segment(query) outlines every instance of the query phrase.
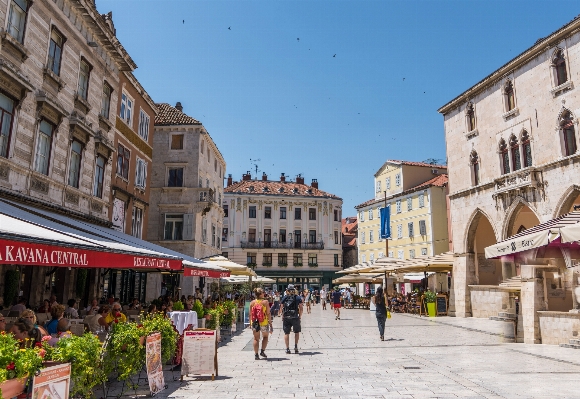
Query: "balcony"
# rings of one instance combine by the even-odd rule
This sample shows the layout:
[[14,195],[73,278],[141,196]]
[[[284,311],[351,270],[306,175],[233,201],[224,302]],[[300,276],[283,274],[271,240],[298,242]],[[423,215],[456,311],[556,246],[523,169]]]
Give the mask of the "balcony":
[[540,172],[533,167],[529,167],[502,176],[494,180],[495,189],[494,192],[494,197],[503,196],[501,195],[522,192],[529,190],[535,189],[539,186],[541,186],[541,179]]
[[291,249],[314,250],[320,250],[324,249],[324,242],[322,241],[312,243],[307,241],[301,242],[293,242],[292,240],[285,242],[281,242],[274,240],[269,241],[257,240],[254,241],[242,240],[239,246],[243,249]]

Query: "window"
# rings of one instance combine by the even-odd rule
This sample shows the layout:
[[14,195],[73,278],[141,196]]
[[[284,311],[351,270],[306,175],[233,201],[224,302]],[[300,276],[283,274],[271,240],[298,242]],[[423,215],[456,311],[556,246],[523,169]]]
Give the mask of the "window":
[[369,231],[369,243],[373,243],[374,241],[374,233],[371,229],[371,231]]
[[256,229],[252,228],[251,227],[248,231],[248,242],[256,242]]
[[381,181],[377,181],[376,184],[376,191],[377,193],[381,191]]
[[222,241],[227,241],[228,239],[228,228],[222,228]]
[[403,235],[402,224],[398,224],[397,227],[397,238],[400,239],[404,236]]
[[[142,108],[140,111],[139,120],[138,133],[145,141],[149,141],[148,140],[150,121],[150,117],[146,114]],[[173,145],[173,137],[177,135],[173,135],[172,138],[172,147]],[[181,135],[182,137],[183,139],[183,135]],[[172,149],[174,149],[173,146]]]
[[110,108],[110,102],[111,98],[112,90],[111,86],[107,83],[105,82],[103,85],[102,101],[100,115],[107,119],[109,118]]
[[466,115],[468,131],[470,132],[476,129],[476,123],[474,107],[473,102],[472,104],[471,102],[467,104],[466,109]]
[[294,233],[294,247],[297,248],[301,248],[301,230],[295,230]]
[[521,137],[523,160],[524,167],[531,167],[532,165],[532,159],[531,148],[530,139],[527,131],[523,130]]
[[145,189],[146,185],[147,175],[147,169],[148,163],[138,157],[137,156],[136,169],[135,185],[140,188]]
[[410,249],[409,252],[409,257],[412,258],[410,259],[415,258],[415,249]]
[[301,220],[301,208],[297,207],[295,209],[295,214],[294,216],[295,220]]
[[394,252],[392,251],[388,251],[388,257],[393,258],[394,256]]
[[272,213],[271,208],[270,206],[266,206],[264,212],[264,218],[267,219],[271,219],[271,215]]
[[131,99],[124,91],[122,94],[121,100],[120,117],[127,125],[131,125],[132,119],[133,99]]
[[418,197],[419,205],[420,208],[424,207],[425,203],[425,197],[424,193],[420,193]]
[[339,244],[339,235],[338,231],[334,231],[334,242],[335,244]]
[[317,260],[317,254],[308,253],[308,262],[309,266],[316,266],[318,265]]
[[287,253],[279,253],[278,256],[278,266],[287,266],[288,262]]
[[400,259],[404,259],[404,250],[398,250],[398,258]]
[[123,146],[119,144],[118,146],[117,161],[117,167],[116,174],[128,180],[129,169],[130,153],[128,149]]
[[200,151],[203,156],[204,150],[204,141],[202,140],[201,142]]
[[515,107],[515,98],[513,85],[512,81],[508,79],[504,87],[504,94],[505,98],[506,112],[512,111]]
[[249,218],[256,218],[256,206],[249,206]]
[[373,211],[374,210],[370,209],[368,211],[368,220],[373,220]]
[[95,165],[95,177],[93,194],[95,197],[102,198],[103,190],[103,185],[105,170],[106,161],[104,157],[99,155],[96,159]]
[[366,243],[365,240],[366,242],[365,237],[365,232],[363,232],[365,231],[361,232],[361,243],[364,244]]
[[28,0],[12,0],[11,3],[9,13],[8,27],[7,29],[9,34],[17,40],[18,42],[23,43],[27,12],[28,10]]
[[568,78],[567,77],[567,71],[566,62],[562,50],[558,49],[556,52],[552,62],[552,66],[554,70],[555,74],[556,86],[559,86],[567,82]]
[[363,255],[361,257],[361,262],[365,262],[366,261],[366,257],[367,256]]
[[165,220],[165,225],[164,240],[182,240],[183,226],[183,215],[166,215]]
[[391,179],[392,178],[388,177],[386,179],[386,189],[389,190],[391,189]]
[[131,235],[137,238],[141,239],[142,237],[142,231],[143,213],[143,209],[142,209],[138,207],[133,207],[132,220],[132,231]]
[[507,145],[503,139],[501,139],[499,145],[499,149],[502,166],[502,173],[505,174],[510,173],[510,163],[508,150]]
[[479,167],[479,159],[478,155],[476,151],[472,151],[470,155],[470,160],[472,172],[472,179],[473,185],[477,186],[478,185],[480,184]]
[[395,184],[398,188],[401,184],[401,176],[400,174],[396,174],[395,177]]
[[247,255],[247,264],[250,265],[256,265],[257,263],[257,255],[256,253],[248,252]]
[[64,41],[63,37],[54,27],[51,32],[49,51],[48,58],[48,69],[57,75],[60,75],[61,60]]
[[228,217],[229,213],[229,206],[227,205],[223,205],[224,217]]
[[516,171],[520,169],[521,169],[521,165],[520,150],[518,141],[516,137],[511,135],[510,140],[510,149],[511,153],[513,170]]
[[425,220],[420,220],[419,223],[420,234],[421,236],[425,236],[427,234],[426,229],[426,224]]
[[371,253],[369,259],[369,260],[371,263],[371,265],[374,261],[375,257],[374,258],[374,253]]
[[407,198],[407,211],[411,211],[412,209],[412,197],[408,197],[410,198]]
[[77,188],[79,187],[79,182],[81,161],[82,155],[82,144],[77,140],[73,140],[71,146],[71,150],[69,170],[68,183],[71,186]]
[[565,111],[562,115],[560,120],[560,124],[563,134],[565,155],[568,156],[576,153],[577,149],[577,146],[575,134],[574,121],[572,116],[569,111]]
[[183,187],[183,169],[185,169],[181,167],[179,168],[169,168],[168,171],[168,187]]
[[286,207],[280,207],[280,211],[279,216],[280,219],[286,219],[286,215],[287,209]]
[[279,242],[282,243],[286,243],[286,229],[280,229],[279,232]]
[[214,224],[212,224],[211,228],[212,234],[212,238],[211,245],[215,247],[218,240],[215,238],[217,238],[216,231],[216,225]]
[[206,202],[207,200],[207,191],[201,191],[199,194],[199,201],[202,202]]
[[364,211],[360,211],[359,214],[359,220],[362,222],[364,222]]
[[334,212],[334,221],[340,221],[339,218],[339,211],[335,209]]
[[427,254],[427,248],[421,248],[421,255],[426,256]]
[[309,208],[309,220],[316,220],[316,209],[314,208]]
[[309,243],[314,244],[312,243],[316,243],[316,230],[309,230]]
[[414,237],[414,223],[412,222],[408,222],[408,228],[409,236],[410,238]]
[[0,94],[0,156],[7,157],[8,153],[11,136],[14,105],[14,101],[8,97],[1,93]]
[[171,136],[171,149],[174,150],[181,150],[183,149],[183,145],[184,135],[182,134],[175,134]]
[[51,149],[53,132],[54,126],[46,121],[47,120],[42,120],[40,124],[39,130],[39,134],[36,152],[35,165],[35,171],[36,171],[45,175],[48,175],[48,170],[49,166]]
[[264,253],[263,256],[263,260],[262,262],[263,266],[271,266],[272,264],[272,254],[270,253]]
[[396,211],[397,213],[401,213],[402,212],[401,207],[401,200],[399,199],[400,200],[396,200]]
[[337,267],[339,266],[339,255],[337,254],[332,255],[334,256],[334,266]]
[[300,253],[294,253],[293,256],[293,265],[296,266],[302,266],[303,262],[302,254]]
[[87,100],[88,94],[90,76],[90,72],[92,68],[87,62],[84,58],[82,58],[80,64],[79,77],[77,93],[78,97],[82,98],[83,100]]
[[270,248],[271,246],[271,229],[264,229],[264,245],[266,248]]

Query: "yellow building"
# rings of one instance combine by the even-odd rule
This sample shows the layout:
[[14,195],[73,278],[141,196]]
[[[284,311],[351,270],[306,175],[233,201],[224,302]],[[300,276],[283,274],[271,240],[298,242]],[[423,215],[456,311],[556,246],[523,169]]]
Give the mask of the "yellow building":
[[[358,213],[358,250],[359,262],[373,262],[377,259],[386,256],[402,259],[408,259],[423,255],[434,255],[449,251],[447,203],[446,199],[448,182],[446,166],[434,165],[418,162],[388,160],[374,175],[375,198],[356,206]],[[380,209],[386,205],[391,205],[391,238],[388,244],[388,255],[386,251],[385,239],[380,239]]]

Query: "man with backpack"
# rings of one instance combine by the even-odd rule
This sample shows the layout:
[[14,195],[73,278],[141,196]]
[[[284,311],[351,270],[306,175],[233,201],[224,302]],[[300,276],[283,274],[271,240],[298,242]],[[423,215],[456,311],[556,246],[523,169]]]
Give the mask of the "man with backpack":
[[298,348],[299,334],[301,331],[301,319],[303,308],[302,297],[296,294],[296,292],[293,284],[288,285],[288,286],[286,295],[282,298],[281,303],[280,314],[283,318],[283,323],[284,339],[286,347],[286,354],[290,354],[289,343],[289,336],[291,329],[295,334],[295,344],[294,353],[299,353]]

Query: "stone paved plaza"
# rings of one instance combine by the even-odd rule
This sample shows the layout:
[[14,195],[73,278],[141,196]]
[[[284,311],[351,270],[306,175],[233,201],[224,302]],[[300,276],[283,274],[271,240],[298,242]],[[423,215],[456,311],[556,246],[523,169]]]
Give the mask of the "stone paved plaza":
[[[313,307],[312,313],[303,315],[303,333],[300,340],[300,354],[285,355],[280,318],[275,318],[273,335],[267,350],[268,360],[254,361],[251,333],[248,329],[219,348],[219,377],[213,382],[206,377],[185,377],[183,383],[169,380],[169,389],[155,397],[167,398],[248,398],[465,398],[580,398],[580,359],[577,351],[550,345],[527,345],[502,342],[502,323],[483,319],[441,317],[434,319],[409,315],[395,314],[388,322],[384,342],[380,342],[374,314],[366,310],[343,310],[342,318],[337,322],[331,310],[323,311],[319,304]],[[171,374],[166,372],[166,379],[171,379]]]

